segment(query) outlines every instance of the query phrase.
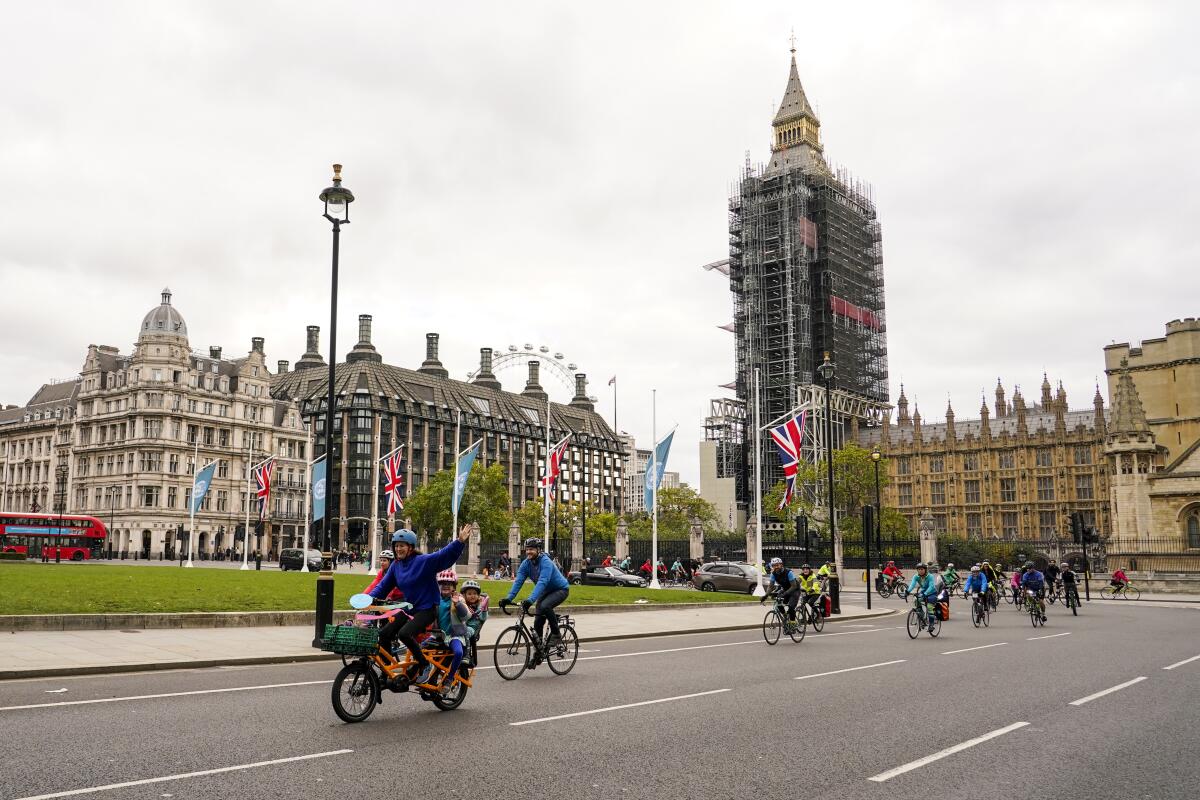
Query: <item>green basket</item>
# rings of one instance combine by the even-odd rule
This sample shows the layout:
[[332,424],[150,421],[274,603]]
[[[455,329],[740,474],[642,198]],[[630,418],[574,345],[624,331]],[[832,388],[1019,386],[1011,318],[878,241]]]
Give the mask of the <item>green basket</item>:
[[374,654],[378,650],[379,642],[379,628],[364,628],[352,626],[328,624],[325,629],[325,635],[322,641],[322,649],[344,655],[365,656]]

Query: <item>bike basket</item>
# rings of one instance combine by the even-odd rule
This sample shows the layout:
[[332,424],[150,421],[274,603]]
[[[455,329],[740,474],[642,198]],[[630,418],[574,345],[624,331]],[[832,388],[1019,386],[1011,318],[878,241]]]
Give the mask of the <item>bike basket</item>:
[[374,628],[364,628],[348,626],[336,626],[331,624],[326,626],[321,649],[344,655],[358,655],[362,656],[374,654],[377,650],[379,645],[379,630]]

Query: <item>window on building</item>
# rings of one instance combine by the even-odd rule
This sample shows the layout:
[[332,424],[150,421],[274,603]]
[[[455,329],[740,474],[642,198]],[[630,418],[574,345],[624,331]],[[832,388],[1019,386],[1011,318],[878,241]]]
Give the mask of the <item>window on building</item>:
[[1053,511],[1039,511],[1039,536],[1043,539],[1051,539],[1056,537],[1057,514]]
[[943,513],[933,515],[934,530],[936,534],[942,535],[948,533],[947,522],[947,515]]
[[1018,532],[1018,516],[1017,512],[1002,512],[1002,533],[1005,539],[1016,539]]
[[173,509],[176,507],[177,497],[177,487],[172,486],[168,487],[166,508]]
[[930,457],[929,465],[930,465],[930,473],[940,473],[944,471],[944,458],[940,456]]
[[1049,467],[1053,465],[1052,452],[1051,448],[1037,448],[1035,456],[1035,463],[1037,467]]
[[898,485],[899,501],[899,505],[904,506],[911,506],[913,502],[913,489],[912,484],[906,483]]
[[1093,475],[1079,475],[1075,476],[1075,495],[1077,500],[1090,500],[1094,499]]
[[1011,469],[1015,468],[1015,453],[1011,450],[1007,450],[999,453],[998,458],[998,464],[1000,469]]
[[1000,496],[1001,502],[1016,502],[1017,498],[1016,478],[1002,478],[1000,482]]
[[898,475],[907,475],[911,474],[911,463],[909,457],[896,458],[896,469]]
[[1196,509],[1189,514],[1186,520],[1187,544],[1188,548],[1200,548],[1200,509]]
[[968,513],[966,516],[966,529],[968,538],[982,538],[982,515],[979,513]]
[[964,483],[964,499],[966,503],[980,503],[980,480],[966,480]]
[[173,473],[178,473],[179,465],[179,455],[174,453],[169,455],[168,466],[168,472]]
[[141,507],[146,508],[154,508],[158,507],[160,498],[160,487],[156,486],[142,486],[140,489]]
[[979,455],[974,453],[964,454],[963,461],[964,471],[978,471],[979,467]]
[[1081,445],[1074,448],[1074,463],[1078,465],[1089,465],[1093,463],[1091,446]]
[[217,473],[218,478],[227,478],[229,473],[228,465],[228,461],[224,459],[218,460]]
[[936,505],[944,505],[946,501],[945,486],[945,481],[932,481],[930,485],[931,504]]
[[1052,501],[1055,499],[1054,478],[1050,476],[1039,476],[1037,479],[1037,499],[1040,501]]

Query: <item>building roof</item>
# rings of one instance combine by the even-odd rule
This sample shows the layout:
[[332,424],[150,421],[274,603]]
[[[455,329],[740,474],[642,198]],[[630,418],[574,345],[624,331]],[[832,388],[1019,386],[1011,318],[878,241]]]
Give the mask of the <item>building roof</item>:
[[187,326],[181,315],[170,303],[172,294],[169,288],[163,288],[161,295],[161,301],[160,305],[150,310],[144,317],[138,338],[146,334],[164,334],[181,336],[186,339],[187,335]]
[[[1056,423],[1056,414],[1038,409],[1025,414],[1027,432],[1032,436],[1040,431],[1054,432]],[[1080,426],[1090,431],[1096,430],[1096,409],[1081,409],[1066,412],[1063,416],[1067,432],[1076,430]],[[988,419],[990,435],[994,438],[1007,434],[1014,437],[1018,435],[1018,417],[1013,413],[1002,417]],[[954,424],[956,438],[961,441],[969,436],[977,439],[982,437],[982,419],[961,420],[955,419]],[[888,427],[888,444],[909,444],[913,441],[914,425],[892,425]],[[921,424],[922,442],[927,444],[946,440],[946,423]],[[865,446],[882,443],[882,428],[877,427],[864,430],[860,433],[859,440]]]
[[788,82],[784,97],[772,124],[779,125],[804,116],[816,120],[817,116],[809,103],[799,77],[795,56],[793,51]]
[[[1114,433],[1146,433],[1150,430],[1140,398],[1135,385],[1127,369],[1120,374],[1114,394],[1112,406],[1113,410],[1111,429]],[[1126,366],[1128,362],[1123,360],[1121,365]]]
[[20,423],[26,421],[26,417],[37,416],[44,420],[53,417],[59,409],[68,409],[73,407],[80,388],[80,382],[78,378],[72,380],[43,384],[25,406],[0,410],[0,426]]

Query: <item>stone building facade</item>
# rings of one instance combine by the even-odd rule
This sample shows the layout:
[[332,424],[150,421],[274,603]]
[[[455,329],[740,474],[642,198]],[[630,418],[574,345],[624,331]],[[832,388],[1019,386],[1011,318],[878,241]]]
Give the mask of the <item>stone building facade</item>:
[[43,385],[25,406],[10,405],[0,411],[0,511],[37,511],[48,513],[57,512],[67,499],[67,472],[63,467],[69,468],[72,427],[79,384],[77,379]]
[[915,407],[912,416],[902,387],[895,422],[885,416],[883,426],[858,431],[857,440],[867,450],[878,445],[888,460],[888,479],[883,504],[899,509],[915,534],[922,509],[931,511],[935,533],[987,539],[1050,539],[1070,535],[1070,514],[1077,511],[1102,534],[1111,529],[1109,505],[1109,474],[1103,449],[1108,420],[1098,387],[1090,409],[1070,410],[1061,382],[1055,392],[1044,375],[1039,403],[1028,406],[1018,387],[1009,403],[1003,385],[997,383],[993,412],[983,403],[977,419],[959,420],[948,404],[944,423],[926,424]]

